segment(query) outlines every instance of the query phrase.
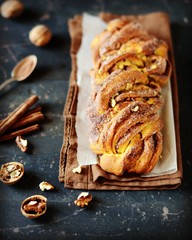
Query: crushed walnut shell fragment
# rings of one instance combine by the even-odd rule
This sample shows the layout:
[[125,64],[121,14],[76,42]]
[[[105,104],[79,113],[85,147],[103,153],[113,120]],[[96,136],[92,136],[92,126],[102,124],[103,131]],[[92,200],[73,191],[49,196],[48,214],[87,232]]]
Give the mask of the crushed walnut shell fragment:
[[44,181],[39,184],[39,189],[40,187],[41,191],[49,190],[53,190],[54,188],[54,186],[48,182]]
[[82,192],[74,202],[74,204],[80,207],[84,207],[87,206],[92,199],[92,195],[90,194],[88,193],[90,192]]

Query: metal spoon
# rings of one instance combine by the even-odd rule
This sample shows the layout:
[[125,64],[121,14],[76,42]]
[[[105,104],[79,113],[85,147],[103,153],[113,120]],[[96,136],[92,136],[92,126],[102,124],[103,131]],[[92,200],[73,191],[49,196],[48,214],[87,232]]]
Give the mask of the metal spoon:
[[29,55],[17,63],[15,67],[13,69],[11,73],[11,78],[8,79],[3,82],[0,86],[0,91],[5,87],[12,82],[17,81],[22,81],[24,80],[32,73],[36,66],[37,62],[37,57],[34,55]]

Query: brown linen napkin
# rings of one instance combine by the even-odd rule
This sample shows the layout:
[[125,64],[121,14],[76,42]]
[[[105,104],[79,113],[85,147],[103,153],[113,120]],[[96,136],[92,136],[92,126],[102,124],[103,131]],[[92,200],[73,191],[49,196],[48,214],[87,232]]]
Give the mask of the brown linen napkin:
[[[77,77],[76,75],[78,66],[76,60],[76,55],[81,44],[82,32],[82,16],[76,16],[68,22],[70,36],[71,38],[71,49],[70,49],[72,64],[72,68],[70,78],[70,83],[64,111],[64,132],[63,143],[60,154],[59,175],[59,181],[64,182],[64,186],[68,188],[80,189],[89,190],[87,189],[104,190],[139,190],[162,189],[175,189],[181,184],[183,172],[182,171],[182,166],[180,142],[179,127],[179,115],[178,100],[177,83],[171,36],[168,16],[164,13],[151,13],[150,14],[133,16],[121,15],[121,17],[132,20],[136,19],[142,23],[148,32],[158,37],[167,41],[170,46],[170,58],[173,68],[173,72],[171,80],[175,127],[176,136],[177,156],[178,169],[175,173],[154,177],[142,177],[138,175],[125,173],[123,176],[119,177],[104,171],[97,165],[84,166],[80,174],[73,173],[73,169],[78,166],[77,155],[77,137],[75,127],[76,116],[77,98],[78,94]],[[118,17],[120,16],[109,13],[100,13],[100,17],[107,22],[114,18]]]

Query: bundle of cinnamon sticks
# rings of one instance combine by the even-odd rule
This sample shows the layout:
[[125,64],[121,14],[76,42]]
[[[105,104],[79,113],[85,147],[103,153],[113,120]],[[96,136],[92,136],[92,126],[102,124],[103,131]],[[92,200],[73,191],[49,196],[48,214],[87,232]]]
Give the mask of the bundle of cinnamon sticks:
[[17,137],[18,136],[22,136],[30,133],[34,131],[39,130],[40,126],[38,122],[43,119],[44,119],[44,115],[41,111],[41,107],[39,106],[35,106],[34,108],[35,103],[39,100],[38,96],[34,95],[33,95],[27,99],[12,112],[4,119],[0,121],[0,142],[6,141]]

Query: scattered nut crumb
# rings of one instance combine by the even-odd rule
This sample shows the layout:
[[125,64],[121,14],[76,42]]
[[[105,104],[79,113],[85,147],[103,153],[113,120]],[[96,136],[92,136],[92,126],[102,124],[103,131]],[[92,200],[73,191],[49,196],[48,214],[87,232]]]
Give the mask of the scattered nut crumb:
[[81,165],[80,165],[75,168],[73,168],[72,172],[75,173],[81,173],[82,169]]
[[87,206],[92,199],[92,195],[90,194],[88,193],[90,192],[82,192],[74,202],[74,204],[75,204],[80,207],[84,207]]
[[112,108],[114,108],[116,104],[116,102],[114,98],[111,99],[111,103],[110,103]]
[[157,68],[157,65],[154,64],[150,66],[150,69],[153,70]]
[[139,110],[139,106],[134,106],[136,107],[132,108],[132,112],[137,112]]
[[15,140],[15,142],[16,142],[18,147],[20,148],[22,152],[26,152],[28,148],[28,141],[27,140],[22,138],[21,136],[17,136]]
[[42,191],[47,190],[53,190],[54,188],[55,187],[51,184],[45,181],[44,181],[40,183],[39,186]]
[[127,83],[126,88],[126,90],[130,90],[128,89],[132,88],[133,84],[131,83]]

